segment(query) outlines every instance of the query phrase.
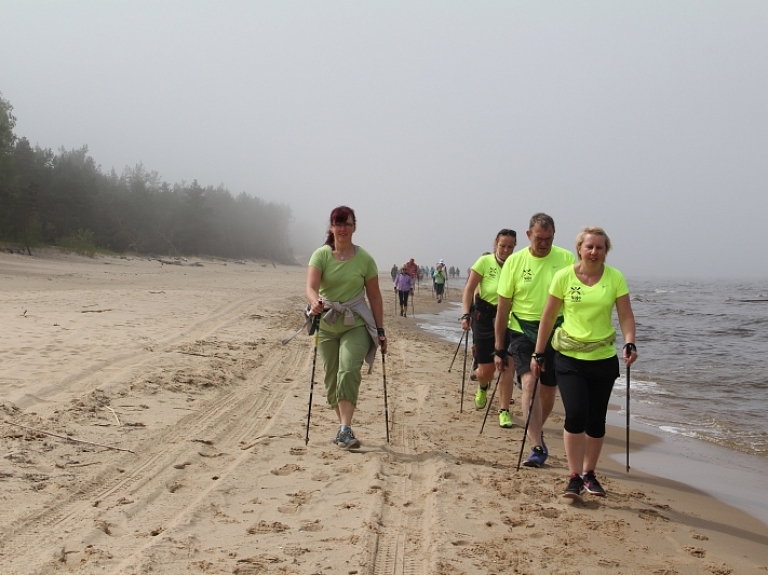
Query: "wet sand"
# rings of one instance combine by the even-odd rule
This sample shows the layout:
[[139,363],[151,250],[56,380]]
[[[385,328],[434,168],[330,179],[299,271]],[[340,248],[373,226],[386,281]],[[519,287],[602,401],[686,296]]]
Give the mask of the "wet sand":
[[[611,426],[600,468],[609,497],[570,502],[560,496],[568,474],[561,442],[562,411],[558,405],[546,428],[551,457],[544,469],[515,469],[522,433],[519,411],[513,430],[500,429],[490,417],[482,436],[478,435],[483,413],[473,410],[469,381],[463,414],[459,412],[461,371],[445,372],[456,347],[413,329],[411,318],[394,317],[394,304],[384,305],[391,348],[386,362],[390,443],[386,441],[381,362],[364,379],[354,430],[364,445],[352,453],[333,446],[334,413],[325,405],[320,365],[316,378],[309,443],[304,442],[313,343],[303,334],[284,347],[278,342],[299,326],[303,302],[304,268],[202,260],[203,267],[168,265],[143,259],[83,258],[50,252],[41,257],[0,254],[1,323],[0,398],[3,414],[0,471],[0,573],[75,573],[402,574],[547,573],[765,573],[768,569],[768,526],[688,485],[635,471],[624,472],[624,430]],[[637,431],[632,434],[633,449],[652,447],[659,438]],[[382,273],[382,286],[389,288],[389,277]]]

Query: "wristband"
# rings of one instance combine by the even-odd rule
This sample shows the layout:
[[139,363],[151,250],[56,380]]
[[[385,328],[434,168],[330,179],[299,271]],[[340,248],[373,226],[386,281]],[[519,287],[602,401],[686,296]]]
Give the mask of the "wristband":
[[386,337],[384,328],[377,328],[377,333],[379,337]]
[[635,344],[633,343],[627,343],[622,347],[626,350],[631,354],[633,351],[637,354],[637,348]]
[[507,357],[508,353],[506,349],[494,349],[494,354],[498,357],[502,359],[504,359]]
[[469,313],[465,313],[458,319],[461,321],[465,320],[466,318],[467,320],[471,319],[471,315]]
[[545,362],[545,356],[546,355],[537,353],[533,352],[531,356],[532,360],[536,361],[536,363],[540,366],[544,364]]

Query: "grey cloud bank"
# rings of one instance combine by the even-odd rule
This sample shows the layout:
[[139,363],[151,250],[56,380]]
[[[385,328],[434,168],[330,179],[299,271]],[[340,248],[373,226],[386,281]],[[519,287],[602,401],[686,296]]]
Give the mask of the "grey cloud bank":
[[767,277],[763,222],[768,212],[768,111],[768,2],[591,2],[385,3],[327,2],[26,2],[1,0],[0,91],[14,106],[17,133],[46,148],[86,146],[104,170],[140,163],[170,182],[197,180],[291,205],[301,231],[321,244],[329,211],[339,203],[355,207],[359,222],[356,241],[374,254],[382,271],[411,257],[427,265],[441,258],[465,271],[489,247],[498,228],[513,227],[522,237],[531,213],[546,210],[557,222],[557,243],[569,249],[580,226],[603,225],[615,244],[608,261],[630,276]]

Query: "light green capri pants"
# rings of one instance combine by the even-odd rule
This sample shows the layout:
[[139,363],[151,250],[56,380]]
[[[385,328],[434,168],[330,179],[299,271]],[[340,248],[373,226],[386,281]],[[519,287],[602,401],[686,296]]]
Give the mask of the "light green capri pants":
[[335,409],[340,400],[346,400],[356,406],[362,377],[361,372],[363,362],[371,344],[371,338],[365,325],[352,328],[342,333],[329,332],[321,329],[319,333],[318,350],[322,360],[325,372],[325,384],[327,401]]

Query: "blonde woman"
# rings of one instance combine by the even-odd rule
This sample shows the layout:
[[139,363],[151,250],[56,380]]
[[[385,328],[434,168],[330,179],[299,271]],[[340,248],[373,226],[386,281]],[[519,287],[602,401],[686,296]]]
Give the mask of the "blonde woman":
[[586,227],[576,237],[577,263],[561,270],[553,277],[539,329],[536,350],[531,360],[531,370],[537,377],[541,370],[546,342],[552,330],[559,311],[563,311],[563,323],[553,334],[552,345],[555,349],[554,370],[565,410],[564,441],[570,476],[563,496],[577,499],[586,491],[599,497],[607,494],[594,474],[604,442],[606,413],[615,380],[619,377],[619,363],[615,346],[616,332],[610,319],[615,306],[625,343],[621,357],[628,367],[638,358],[635,343],[635,321],[625,278],[618,270],[604,263],[611,248],[610,238],[601,227]]

